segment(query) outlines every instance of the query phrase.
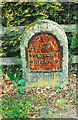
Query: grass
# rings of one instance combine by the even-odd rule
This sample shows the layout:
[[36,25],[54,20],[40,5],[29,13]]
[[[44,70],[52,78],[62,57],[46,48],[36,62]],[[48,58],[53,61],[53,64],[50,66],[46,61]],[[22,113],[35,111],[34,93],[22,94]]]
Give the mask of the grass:
[[3,98],[2,103],[2,116],[5,118],[31,118],[31,116],[33,116],[35,114],[39,113],[40,109],[42,109],[42,104],[44,109],[45,104],[44,101],[41,105],[41,102],[39,98],[38,99],[36,98],[32,98],[29,96],[24,96],[24,98],[20,100],[19,98],[18,100],[16,99],[15,101],[14,97],[9,97]]
[[[59,117],[63,118],[64,117],[65,119],[64,115],[62,116],[60,115],[61,111],[65,108],[66,109],[74,108],[72,107],[75,106],[66,99],[67,98],[61,97],[61,91],[59,90],[58,94],[60,98],[58,98],[58,96],[53,97],[53,95],[50,100],[49,96],[49,92],[46,96],[40,97],[41,96],[37,97],[35,96],[31,94],[32,95],[28,94],[27,95],[25,94],[21,96],[23,97],[16,97],[16,98],[13,96],[8,97],[7,95],[7,97],[3,97],[2,102],[2,117],[5,118],[37,118],[35,117],[40,118],[61,118]],[[54,89],[54,91],[57,91],[57,89]]]
[[[17,87],[15,84],[15,87],[11,86],[10,85],[14,82],[11,82],[15,80],[2,80],[3,84],[2,85],[3,89],[2,100],[2,118],[21,118],[66,118],[68,117],[66,113],[64,114],[63,112],[65,108],[65,111],[67,111],[67,113],[71,110],[73,110],[71,117],[71,118],[74,117],[75,113],[75,111],[74,109],[78,103],[76,97],[76,82],[77,78],[72,75],[69,83],[68,86],[58,87],[59,86],[55,87],[49,86],[51,87],[47,87],[48,83],[47,82],[40,78],[40,79],[37,84],[33,87],[34,86],[27,88],[26,86],[22,86],[23,91],[24,89],[24,94],[21,94],[23,93],[19,91],[20,93],[20,97],[16,96],[17,88],[21,86],[18,83]],[[58,84],[58,83],[54,81],[59,81],[57,77],[55,75],[54,79],[55,78],[53,83],[50,83],[50,85],[54,83],[54,84]],[[17,82],[19,82],[18,80]],[[20,82],[22,82],[21,80]]]

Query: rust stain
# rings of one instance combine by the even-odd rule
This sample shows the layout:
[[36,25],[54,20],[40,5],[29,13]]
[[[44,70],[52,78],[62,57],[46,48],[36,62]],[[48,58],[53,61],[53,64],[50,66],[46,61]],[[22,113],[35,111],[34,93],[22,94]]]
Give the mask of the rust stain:
[[45,71],[52,70],[50,71],[55,70],[61,70],[61,55],[58,43],[56,39],[55,39],[53,35],[50,35],[46,33],[42,33],[33,37],[29,44],[28,53],[28,61],[30,70],[39,70],[43,71],[41,70],[47,70]]

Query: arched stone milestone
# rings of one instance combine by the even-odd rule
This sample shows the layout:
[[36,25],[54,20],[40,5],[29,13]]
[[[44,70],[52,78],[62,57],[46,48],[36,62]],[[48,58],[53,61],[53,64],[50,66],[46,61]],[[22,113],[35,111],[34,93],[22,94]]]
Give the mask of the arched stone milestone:
[[36,22],[35,22],[27,27],[23,34],[21,41],[21,54],[23,70],[23,75],[24,79],[26,79],[27,86],[36,85],[34,84],[41,82],[39,81],[43,81],[44,85],[50,86],[54,86],[65,85],[68,81],[68,44],[66,35],[63,29],[56,23],[52,21],[48,20],[41,20]]

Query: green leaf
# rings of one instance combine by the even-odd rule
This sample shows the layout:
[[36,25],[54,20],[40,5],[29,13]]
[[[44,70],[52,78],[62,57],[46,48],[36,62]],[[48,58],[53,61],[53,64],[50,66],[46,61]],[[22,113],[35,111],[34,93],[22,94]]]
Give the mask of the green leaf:
[[26,84],[25,80],[20,80],[19,79],[18,84],[24,86]]
[[61,91],[59,87],[56,87],[57,91],[60,92]]
[[70,55],[72,51],[72,50],[70,48],[68,51]]
[[71,49],[72,47],[72,49],[77,47],[77,45],[73,45],[73,43],[70,47]]
[[12,115],[14,113],[12,112],[6,112],[7,115]]
[[44,114],[40,117],[43,118],[47,118],[46,114]]
[[9,80],[10,79],[6,73],[5,78],[5,80]]
[[17,76],[15,72],[14,77],[14,79],[16,79],[16,75]]
[[25,93],[23,89],[19,89],[21,94],[24,94]]
[[18,89],[21,89],[22,87],[23,86],[18,86]]
[[67,35],[67,37],[70,41],[71,40],[71,36],[69,35]]
[[13,81],[13,86],[16,87],[17,85],[16,81]]
[[17,97],[20,97],[20,93],[18,92],[16,93]]

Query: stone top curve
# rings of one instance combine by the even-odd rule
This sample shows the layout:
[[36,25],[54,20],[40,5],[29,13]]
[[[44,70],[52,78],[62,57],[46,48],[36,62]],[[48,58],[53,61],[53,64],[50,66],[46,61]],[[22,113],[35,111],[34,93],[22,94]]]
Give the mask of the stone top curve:
[[[24,45],[28,46],[26,44],[28,43],[29,39],[37,33],[42,32],[46,32],[47,30],[48,33],[52,33],[55,37],[56,35],[56,38],[60,41],[61,47],[63,45],[67,46],[68,43],[66,35],[62,27],[57,23],[53,21],[49,20],[38,20],[40,21],[36,21],[32,23],[26,28],[21,37],[22,37],[22,41],[20,41],[24,43]],[[37,28],[38,25],[39,28]]]

